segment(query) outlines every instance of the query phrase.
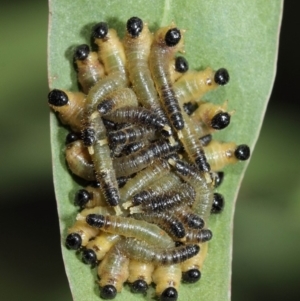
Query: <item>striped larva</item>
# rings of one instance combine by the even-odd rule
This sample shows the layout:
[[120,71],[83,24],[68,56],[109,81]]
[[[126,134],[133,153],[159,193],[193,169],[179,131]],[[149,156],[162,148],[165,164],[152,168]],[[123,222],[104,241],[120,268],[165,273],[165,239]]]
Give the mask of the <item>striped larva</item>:
[[72,130],[79,132],[82,128],[82,118],[86,97],[82,92],[74,92],[63,90],[54,89],[48,93],[48,104],[53,110],[59,114],[59,118],[63,124],[70,126]]
[[91,52],[89,46],[85,44],[82,44],[77,47],[74,54],[74,60],[77,67],[77,78],[80,85],[84,93],[88,93],[89,89],[99,80],[104,77],[104,69],[103,65],[99,62],[97,52]]
[[101,99],[97,105],[97,109],[102,116],[104,116],[120,108],[130,106],[136,107],[138,106],[138,102],[135,93],[129,88],[120,88]]
[[129,258],[124,255],[119,247],[118,248],[118,242],[106,255],[99,265],[97,272],[100,279],[99,283],[100,289],[100,297],[104,299],[112,299],[116,296],[117,292],[121,292],[124,283],[127,279],[129,275],[129,269],[128,271],[129,262]]
[[176,151],[178,149],[178,145],[171,146],[168,142],[163,140],[159,140],[159,141],[151,143],[150,145],[143,148],[137,152],[126,156],[119,157],[114,159],[113,163],[113,167],[118,176],[126,176],[137,172],[148,166],[150,164],[156,159],[161,158],[171,153]]
[[186,206],[180,206],[176,208],[175,209],[173,212],[176,216],[187,228],[196,229],[201,229],[204,227],[204,223],[203,219],[192,211],[190,207]]
[[153,280],[153,281],[156,285],[156,295],[160,297],[159,298],[160,301],[164,301],[177,300],[178,294],[178,290],[182,275],[181,270],[181,266],[178,264],[172,264],[174,265],[166,266],[157,266],[152,276]]
[[123,77],[126,75],[125,64],[126,60],[125,56],[124,47],[119,38],[115,29],[108,28],[108,24],[104,22],[100,22],[94,26],[92,32],[92,36],[94,39],[94,43],[98,45],[99,49],[98,54],[100,60],[103,64],[105,69],[106,74],[111,74],[117,72],[123,73]]
[[200,248],[200,252],[193,257],[189,259],[182,263],[181,264],[182,275],[182,279],[184,282],[191,283],[197,282],[201,277],[201,270],[203,266],[204,261],[206,257],[208,248],[208,242],[199,244]]
[[145,293],[147,290],[152,281],[152,274],[154,270],[154,266],[152,263],[142,262],[137,260],[131,259],[130,258],[129,267],[129,276],[127,280],[127,281],[130,285],[132,293]]
[[133,218],[140,220],[144,220],[150,223],[155,224],[161,228],[162,229],[175,240],[182,239],[186,234],[185,228],[183,224],[181,222],[175,215],[166,212],[163,212],[159,213],[137,213],[132,215]]
[[150,70],[155,83],[156,88],[160,97],[162,105],[170,123],[177,131],[183,129],[184,125],[184,121],[181,113],[181,109],[174,91],[169,69],[170,63],[176,52],[183,49],[182,33],[179,29],[172,25],[171,26],[162,28],[157,31],[154,36],[154,40],[152,44],[149,59]]
[[90,181],[94,181],[96,178],[94,170],[94,166],[90,156],[87,149],[84,145],[82,140],[76,140],[66,145],[65,155],[68,166],[72,173],[86,180]]
[[175,94],[180,104],[182,105],[185,103],[192,102],[192,103],[202,98],[204,94],[216,88],[221,85],[222,86],[227,84],[229,80],[229,75],[228,71],[224,68],[215,71],[210,68],[206,68],[205,70],[201,71],[189,71],[182,76],[179,80],[175,82],[173,86]]
[[131,143],[144,139],[148,139],[153,140],[155,137],[155,131],[153,128],[147,127],[143,127],[135,125],[134,125],[119,130],[108,133],[108,140],[111,146],[112,145],[117,145],[121,144],[125,146]]
[[153,36],[150,32],[147,24],[137,17],[132,17],[127,22],[127,32],[123,41],[127,60],[127,65],[129,76],[133,89],[136,93],[140,103],[146,108],[154,111],[165,124],[167,120],[163,111],[162,111],[155,87],[151,75],[148,62]]
[[156,113],[150,110],[143,107],[132,107],[128,106],[128,107],[121,108],[105,116],[106,119],[119,123],[123,123],[127,122],[129,123],[145,125],[145,126],[152,127],[157,130],[162,131],[167,136],[171,135],[170,128],[162,118]]
[[83,132],[83,140],[85,145],[87,146],[93,162],[96,174],[97,179],[101,184],[101,188],[103,191],[105,198],[107,202],[110,206],[117,206],[119,202],[119,191],[115,172],[113,168],[112,160],[110,156],[110,151],[107,140],[106,134],[106,130],[101,117],[98,112],[94,112],[89,118],[89,125]]
[[89,264],[93,266],[99,261],[103,259],[107,253],[121,238],[119,235],[104,232],[100,232],[94,239],[89,241],[82,252],[82,261],[87,264]]
[[210,215],[210,211],[212,206],[213,200],[213,182],[208,183],[205,179],[204,175],[199,172],[196,167],[182,160],[175,160],[170,159],[169,162],[175,168],[175,172],[184,180],[192,186],[195,190],[196,194],[195,201],[192,206],[194,212],[201,217],[204,221],[206,226]]
[[184,147],[191,161],[194,162],[199,170],[204,172],[207,173],[210,171],[210,166],[206,158],[201,141],[199,140],[199,136],[195,130],[195,125],[191,120],[189,116],[183,111],[182,114],[185,125],[183,129],[182,129],[178,132],[178,136]]
[[188,243],[201,243],[206,242],[212,239],[212,234],[211,230],[207,229],[199,229],[201,230],[195,229],[187,229],[186,231],[185,242]]
[[178,186],[178,190],[174,191],[169,191],[159,194],[153,193],[151,197],[149,197],[149,192],[147,196],[147,194],[139,195],[139,197],[134,197],[132,201],[132,205],[135,206],[130,209],[130,213],[146,212],[145,213],[157,212],[156,213],[162,212],[167,210],[171,210],[175,207],[184,204],[189,206],[193,204],[195,197],[195,190],[188,184],[185,183]]
[[170,167],[166,160],[161,159],[157,159],[150,165],[141,171],[134,177],[129,180],[128,181],[123,188],[120,189],[120,198],[122,202],[124,202],[134,195],[140,191],[153,183],[153,182],[170,173]]
[[159,247],[166,248],[172,247],[174,244],[173,240],[168,236],[166,232],[162,230],[157,226],[144,221],[136,220],[132,218],[128,217],[114,216],[94,214],[91,214],[86,217],[86,221],[88,225],[106,232],[122,235],[126,237],[133,237],[146,242],[151,245],[155,245]]
[[128,238],[122,241],[122,243],[120,247],[124,254],[130,258],[143,262],[147,262],[151,263],[155,265],[170,265],[180,263],[185,261],[194,256],[198,253],[200,249],[199,245],[195,244],[188,244],[186,245],[182,244],[176,247],[162,247],[158,244],[154,244],[152,245],[145,241],[140,240],[133,238]]
[[233,142],[221,142],[214,140],[204,147],[204,148],[207,159],[213,171],[218,171],[223,169],[226,165],[237,163],[238,161],[242,161],[247,160],[250,156],[250,149],[247,145],[243,144],[239,145]]

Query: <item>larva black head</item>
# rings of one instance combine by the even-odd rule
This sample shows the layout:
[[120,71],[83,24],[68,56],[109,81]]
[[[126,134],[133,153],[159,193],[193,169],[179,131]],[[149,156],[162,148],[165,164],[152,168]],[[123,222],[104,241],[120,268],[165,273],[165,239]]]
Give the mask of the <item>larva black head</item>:
[[137,38],[142,31],[143,29],[143,22],[140,18],[136,17],[131,17],[127,22],[127,31],[131,36],[133,38]]
[[225,112],[222,112],[218,113],[212,118],[211,122],[211,126],[213,129],[220,130],[225,128],[229,125],[230,121],[230,117],[231,117],[229,113]]
[[82,131],[82,139],[85,146],[89,146],[93,145],[96,141],[95,132],[92,128],[87,128]]
[[189,115],[190,115],[195,112],[195,111],[198,107],[198,104],[190,102],[186,103],[184,103],[183,106],[184,111]]
[[78,46],[75,51],[74,55],[74,59],[77,60],[81,60],[81,61],[85,60],[88,56],[90,52],[90,49],[88,45],[84,44],[83,44],[79,46]]
[[140,279],[139,279],[135,281],[131,284],[131,292],[134,293],[146,293],[146,292],[148,289],[148,285],[144,280]]
[[212,215],[213,214],[217,214],[219,213],[224,209],[225,203],[224,197],[220,194],[218,193],[214,193],[213,202],[211,210]]
[[230,77],[228,72],[227,69],[223,68],[220,68],[220,69],[216,71],[214,78],[214,81],[219,85],[226,85],[229,81]]
[[171,47],[176,46],[179,42],[181,38],[181,34],[179,29],[175,28],[173,28],[168,30],[165,36],[165,42],[167,46]]
[[178,56],[177,58],[176,56],[175,63],[175,70],[180,73],[184,73],[188,71],[189,67],[189,65],[187,61],[184,57],[180,56]]
[[188,283],[194,283],[198,281],[201,277],[201,272],[197,269],[191,269],[187,271],[182,273],[182,281]]
[[97,257],[95,253],[92,249],[85,249],[82,253],[82,261],[86,264],[88,264],[94,266],[97,262]]
[[93,27],[92,34],[92,36],[97,39],[102,39],[106,37],[108,33],[108,27],[107,23],[103,22],[101,22],[97,24]]
[[90,186],[96,188],[100,188],[101,186],[100,182],[98,181],[93,181],[89,183]]
[[213,174],[214,182],[214,186],[215,188],[219,187],[222,183],[224,178],[224,172],[220,171],[221,172],[217,172]]
[[105,285],[107,286],[103,286],[100,290],[101,290],[100,293],[100,297],[103,299],[114,299],[116,296],[117,292],[116,288],[112,285]]
[[92,197],[90,193],[85,189],[82,189],[78,190],[75,196],[74,204],[82,208],[83,207],[90,201]]
[[103,215],[95,214],[90,214],[86,216],[86,221],[90,226],[98,228],[102,228],[104,226],[105,218]]
[[48,103],[51,105],[59,107],[68,104],[69,99],[65,92],[61,91],[63,90],[53,89],[55,90],[50,91],[48,95]]
[[65,144],[67,145],[71,143],[80,139],[80,135],[79,134],[74,132],[69,132],[71,133],[68,133],[66,137]]
[[169,287],[163,291],[160,297],[160,301],[176,301],[178,297],[178,293],[176,289],[173,287]]
[[77,250],[81,247],[82,240],[80,235],[77,233],[72,233],[68,235],[66,239],[66,246],[68,249]]
[[238,146],[237,147],[234,153],[235,157],[239,160],[243,161],[247,160],[250,156],[250,150],[249,146],[248,146],[244,144]]

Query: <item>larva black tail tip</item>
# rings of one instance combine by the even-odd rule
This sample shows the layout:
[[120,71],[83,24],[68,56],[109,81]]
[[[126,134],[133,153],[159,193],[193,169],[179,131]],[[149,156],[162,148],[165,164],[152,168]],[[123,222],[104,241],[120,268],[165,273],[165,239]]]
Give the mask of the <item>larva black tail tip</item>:
[[67,104],[69,100],[67,95],[66,94],[66,93],[61,90],[55,89],[53,89],[53,90],[49,92],[48,97],[48,103],[51,105],[56,106],[58,107],[63,106]]
[[68,133],[65,140],[65,144],[67,145],[76,141],[80,139],[80,135],[79,134],[74,132],[69,132],[71,133]]
[[74,204],[77,206],[82,207],[80,208],[85,207],[86,204],[91,200],[91,196],[89,192],[85,189],[82,189],[78,190],[75,196]]
[[191,218],[188,222],[188,226],[193,229],[201,229],[203,228],[205,224],[203,219],[200,216],[194,215],[193,218]]
[[116,288],[112,285],[106,285],[100,288],[100,297],[103,299],[108,299],[106,300],[113,299],[116,297],[117,292]]
[[214,80],[218,85],[222,85],[222,86],[227,84],[229,82],[230,78],[229,74],[227,70],[228,69],[222,68],[220,68],[220,69],[216,71],[214,78]]
[[173,287],[169,287],[163,291],[160,297],[160,301],[176,301],[178,297],[178,293],[176,289]]
[[95,253],[92,249],[85,249],[82,253],[82,259],[83,263],[88,264],[94,266],[97,262],[97,257]]
[[172,28],[168,30],[165,36],[165,42],[167,46],[171,47],[176,46],[179,42],[181,38],[181,34],[179,29],[177,28]]
[[74,59],[77,60],[83,61],[84,60],[87,58],[90,52],[90,49],[88,45],[84,44],[83,44],[79,46],[78,46],[75,51],[74,55]]
[[226,128],[230,123],[230,119],[231,117],[229,113],[225,112],[219,112],[221,113],[217,113],[212,119],[211,122],[211,126],[213,129],[220,130]]
[[92,34],[92,36],[97,39],[102,39],[106,37],[108,33],[108,27],[107,23],[103,22],[101,22],[97,24],[93,27]]
[[180,73],[184,73],[188,71],[189,67],[188,61],[183,57],[182,56],[178,56],[177,58],[176,56],[175,63],[175,70]]
[[224,198],[221,194],[217,193],[214,193],[213,202],[211,210],[212,215],[213,214],[217,214],[222,212],[224,208],[225,204],[225,202]]
[[102,228],[104,224],[105,217],[103,215],[95,214],[90,214],[86,216],[86,220],[87,224],[88,224],[93,227],[100,228]]
[[213,135],[210,134],[206,135],[200,138],[200,143],[201,141],[202,146],[207,146],[212,140],[212,136]]
[[95,131],[91,128],[87,128],[83,130],[82,133],[81,137],[85,146],[91,146],[96,142]]
[[127,31],[129,35],[133,38],[137,38],[139,36],[143,29],[143,22],[140,18],[136,17],[131,17],[127,22]]
[[187,271],[182,273],[182,281],[188,283],[194,283],[200,280],[201,276],[201,274],[200,270],[196,269],[191,269]]
[[189,245],[187,246],[188,250],[188,258],[190,258],[198,254],[200,250],[200,246],[197,244],[193,245]]
[[250,150],[249,146],[248,146],[244,144],[240,145],[236,148],[236,149],[234,153],[235,157],[239,160],[243,161],[247,160],[250,156]]
[[144,280],[140,279],[139,279],[135,281],[131,284],[131,292],[134,293],[146,293],[146,292],[148,289],[148,285]]
[[82,241],[81,236],[77,233],[72,233],[67,236],[65,244],[67,248],[73,250],[77,250],[81,247]]

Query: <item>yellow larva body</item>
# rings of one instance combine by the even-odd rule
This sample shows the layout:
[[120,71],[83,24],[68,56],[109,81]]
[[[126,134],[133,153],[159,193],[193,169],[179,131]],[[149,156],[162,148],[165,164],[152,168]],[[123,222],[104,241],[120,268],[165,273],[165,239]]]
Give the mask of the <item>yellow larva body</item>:
[[93,181],[96,179],[94,171],[94,167],[90,156],[88,152],[87,148],[84,147],[82,140],[78,140],[71,143],[66,146],[65,155],[68,166],[72,173],[86,180]]
[[82,59],[75,58],[75,62],[77,67],[77,78],[80,85],[84,93],[88,93],[89,89],[99,80],[104,77],[104,69],[103,65],[99,62],[98,58],[98,54],[95,52],[89,52],[89,53],[86,58]]

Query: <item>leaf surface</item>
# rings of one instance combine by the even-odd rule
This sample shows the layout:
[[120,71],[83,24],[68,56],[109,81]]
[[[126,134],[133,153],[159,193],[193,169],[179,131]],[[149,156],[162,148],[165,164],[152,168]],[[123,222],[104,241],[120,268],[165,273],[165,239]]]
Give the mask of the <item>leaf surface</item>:
[[[234,141],[239,144],[245,143],[249,145],[252,151],[257,140],[275,76],[279,30],[281,21],[282,7],[282,0],[265,1],[257,0],[190,0],[156,1],[134,0],[120,1],[84,0],[80,1],[66,0],[50,0],[49,10],[48,72],[50,88],[77,90],[76,75],[72,64],[73,48],[82,43],[90,44],[90,32],[93,25],[100,21],[105,21],[123,36],[127,19],[133,16],[138,16],[149,23],[150,29],[155,30],[174,21],[179,28],[186,29],[185,38],[186,57],[191,69],[202,69],[208,66],[217,69],[224,67],[228,69],[231,79],[228,85],[206,95],[205,99],[217,103],[221,103],[228,98],[229,104],[229,111],[234,110],[230,127],[214,136],[226,141]],[[203,268],[201,281],[196,284],[181,284],[178,300],[219,301],[230,300],[233,215],[235,202],[240,184],[248,162],[244,162],[226,168],[224,182],[218,191],[225,196],[226,206],[222,214],[211,218],[210,224],[214,237],[209,246],[209,251]],[[64,142],[67,130],[58,124],[55,114],[50,114],[52,154],[54,179],[60,224],[62,252],[74,301],[99,301],[99,293],[95,280],[95,272],[81,262],[78,256],[64,247],[64,240],[68,229],[74,221],[77,209],[72,205],[74,192],[80,187],[72,178],[66,166],[64,156]],[[154,290],[150,291],[147,296],[132,295],[126,285],[122,292],[116,296],[116,301],[152,299]]]

